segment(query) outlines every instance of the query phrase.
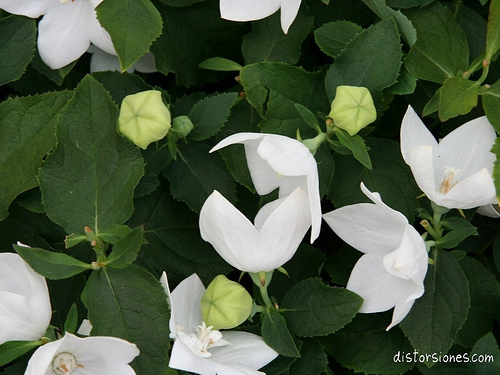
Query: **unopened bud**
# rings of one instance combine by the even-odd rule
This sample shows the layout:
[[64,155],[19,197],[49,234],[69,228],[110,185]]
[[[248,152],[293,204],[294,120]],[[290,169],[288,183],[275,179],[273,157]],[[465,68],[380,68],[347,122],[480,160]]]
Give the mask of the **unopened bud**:
[[201,305],[203,320],[209,326],[213,326],[215,330],[233,328],[241,324],[249,317],[252,310],[252,298],[245,288],[239,284],[226,278],[224,275],[218,275],[209,285],[202,298]]
[[194,126],[192,122],[189,118],[188,116],[182,115],[184,116],[179,116],[174,118],[172,121],[172,129],[174,129],[176,134],[177,134],[178,138],[184,138],[193,130]]
[[334,120],[336,126],[347,131],[352,136],[356,134],[365,127],[376,120],[377,114],[370,91],[366,87],[344,86],[338,86],[336,92],[335,98],[332,103],[330,112],[328,116]]
[[118,124],[118,128],[119,132],[129,139],[135,144],[145,150],[149,144],[164,138],[171,126],[171,116],[169,110],[162,101],[161,92],[156,90],[149,90],[126,96],[122,102]]

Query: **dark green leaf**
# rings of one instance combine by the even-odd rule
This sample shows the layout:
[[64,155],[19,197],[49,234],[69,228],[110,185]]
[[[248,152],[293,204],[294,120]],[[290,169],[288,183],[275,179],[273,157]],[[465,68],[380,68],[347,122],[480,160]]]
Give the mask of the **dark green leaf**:
[[104,86],[104,87],[110,94],[116,104],[120,105],[123,100],[127,95],[136,94],[137,92],[150,90],[153,88],[144,82],[138,75],[132,74],[125,72],[122,73],[117,71],[106,71],[104,72],[96,72],[92,74],[93,77]]
[[22,246],[14,245],[14,248],[19,255],[38,273],[47,278],[55,280],[67,278],[83,272],[91,268],[91,265],[80,261],[64,253],[59,253],[38,248],[34,248]]
[[148,52],[154,40],[158,38],[162,31],[162,20],[160,14],[150,0],[115,0],[111,1],[102,2],[96,9],[99,22],[109,33],[119,58],[121,67],[123,71],[128,69],[141,57]]
[[112,268],[119,269],[124,268],[128,266],[134,262],[138,255],[140,249],[143,243],[143,238],[144,230],[142,226],[139,226],[119,240],[113,245],[113,249],[106,261],[107,265]]
[[293,362],[290,368],[290,375],[317,375],[324,374],[328,366],[328,362],[326,354],[319,340],[315,339],[308,339],[304,341],[300,351],[300,358]]
[[76,333],[76,332],[78,328],[78,313],[77,304],[73,303],[69,311],[64,324],[64,331],[67,332],[72,333]]
[[346,244],[344,244],[336,253],[326,259],[325,268],[331,278],[333,283],[346,286],[350,275],[351,271],[359,259],[363,254],[354,249]]
[[91,334],[95,336],[112,336],[122,338],[137,345],[141,354],[131,363],[138,374],[164,374],[168,364],[169,336],[169,309],[165,292],[158,280],[142,268],[132,265],[126,268],[118,270],[106,268],[92,273],[82,294],[81,298],[88,310],[88,317],[93,326]]
[[231,60],[219,57],[215,57],[204,60],[198,66],[203,69],[219,71],[238,71],[242,69],[241,65]]
[[244,36],[242,46],[242,50],[246,65],[259,62],[268,61],[275,61],[284,62],[291,65],[295,64],[299,61],[300,55],[300,46],[312,28],[314,20],[305,7],[302,7],[296,17],[287,34],[283,33],[280,22],[280,14],[278,12],[271,16],[253,23],[251,32]]
[[[417,351],[421,353],[446,353],[455,341],[456,334],[466,319],[470,303],[470,297],[467,279],[456,259],[445,251],[438,251],[434,260],[436,264],[429,266],[424,285],[425,289],[424,295],[416,300],[410,312],[400,325],[403,331]],[[433,365],[427,361],[427,365]]]
[[452,77],[445,80],[443,86],[441,87],[439,101],[439,117],[442,122],[454,117],[469,113],[477,104],[478,98],[479,82],[471,81],[461,77]]
[[471,362],[469,362],[468,367],[471,375],[497,375],[500,371],[500,361],[497,360],[500,356],[500,351],[494,335],[490,332],[477,341],[472,350],[471,355]]
[[0,20],[0,85],[19,79],[26,69],[33,56],[36,42],[36,29],[35,20],[26,17],[14,16],[10,16]]
[[334,58],[341,54],[342,51],[349,42],[358,34],[364,30],[358,25],[348,21],[337,21],[335,22],[328,23],[316,29],[314,32],[315,41],[322,51],[328,55]]
[[372,26],[360,33],[346,46],[341,55],[336,58],[333,65],[328,71],[326,77],[326,89],[329,99],[333,100],[337,87],[342,85],[361,86],[368,88],[373,98],[376,107],[380,108],[382,101],[382,90],[396,83],[402,62],[401,61],[402,56],[400,39],[394,18],[388,18]]
[[280,307],[286,319],[291,331],[298,336],[309,337],[327,335],[338,330],[350,322],[359,310],[363,301],[362,298],[354,293],[343,288],[331,287],[324,285],[319,278],[312,278],[301,281],[288,291],[283,300]]
[[482,103],[484,111],[488,119],[497,132],[498,134],[500,131],[500,81],[498,81],[493,84],[486,90],[480,92],[482,99]]
[[340,142],[347,148],[352,151],[353,155],[362,165],[370,170],[372,169],[372,163],[367,148],[363,139],[358,135],[350,136],[344,129],[337,128],[335,133]]
[[295,108],[295,103],[299,103],[313,112],[326,110],[330,107],[323,88],[323,76],[319,73],[310,73],[298,67],[292,67],[282,63],[265,62],[245,66],[240,73],[241,83],[245,89],[247,99],[264,119],[259,125],[264,132],[281,134],[294,137],[298,128],[303,136],[316,135],[304,122],[302,118]]
[[193,106],[188,115],[194,126],[194,128],[189,134],[187,138],[194,141],[200,141],[208,138],[214,135],[222,129],[228,118],[232,107],[238,95],[237,93],[224,93],[204,98]]
[[489,13],[487,26],[486,45],[486,53],[485,60],[491,61],[492,58],[500,48],[500,0],[491,0],[489,9]]
[[282,355],[288,357],[299,358],[300,355],[295,343],[287,327],[286,319],[281,314],[274,310],[269,310],[263,315],[262,326],[262,337],[265,343]]
[[132,143],[119,136],[116,131],[116,125],[118,110],[103,87],[90,76],[86,76],[80,83],[59,120],[57,131],[58,144],[56,150],[47,158],[39,172],[39,179],[42,192],[44,206],[49,217],[64,228],[67,233],[83,233],[85,225],[91,227],[96,234],[103,230],[108,229],[122,223],[129,218],[133,210],[132,198],[134,189],[143,173],[144,163],[139,151]]
[[497,201],[499,201],[500,203],[500,137],[498,137],[495,141],[495,143],[492,148],[491,151],[496,157],[496,161],[494,162],[493,173],[494,185],[495,183]]
[[57,143],[54,135],[57,116],[66,104],[72,93],[65,91],[55,92],[31,97],[10,99],[0,104],[0,173],[3,177],[0,181],[0,221],[8,215],[8,207],[17,195],[38,185],[36,176],[43,159],[46,155]]
[[452,249],[459,245],[460,243],[468,237],[474,234],[477,234],[477,228],[472,226],[463,228],[453,230],[444,235],[443,237],[436,241],[436,245],[446,249]]
[[114,244],[119,240],[129,234],[132,230],[131,228],[125,225],[118,225],[118,226],[110,228],[99,233],[98,233],[96,237],[100,239],[101,241],[109,243]]
[[467,40],[465,33],[456,22],[448,9],[439,3],[435,3],[431,6],[413,11],[407,13],[417,31],[417,41],[412,47],[405,61],[405,65],[409,72],[418,78],[438,83],[442,83],[448,78],[455,77],[459,72],[464,71],[468,68],[469,60],[469,52]]
[[4,366],[19,357],[33,349],[39,347],[44,343],[40,340],[38,341],[12,341],[6,342],[0,345],[0,366]]
[[295,103],[294,105],[296,109],[299,113],[300,115],[307,125],[318,132],[318,134],[322,133],[322,130],[317,117],[307,108],[302,105],[298,103]]
[[399,95],[406,95],[411,94],[415,91],[417,82],[417,78],[410,74],[404,66],[403,66],[400,72],[400,74],[396,83],[387,89],[391,93]]

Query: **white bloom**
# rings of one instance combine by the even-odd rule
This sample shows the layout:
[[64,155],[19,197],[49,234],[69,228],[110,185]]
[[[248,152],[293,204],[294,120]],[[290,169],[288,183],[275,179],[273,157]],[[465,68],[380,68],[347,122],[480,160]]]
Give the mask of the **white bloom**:
[[48,343],[37,349],[29,361],[25,375],[39,375],[52,374],[63,375],[67,374],[90,375],[135,375],[135,371],[128,365],[139,353],[138,348],[134,345],[125,340],[113,337],[100,337],[100,336],[81,338],[67,332],[63,338],[53,342]]
[[375,203],[362,203],[343,207],[323,215],[324,219],[340,238],[353,247],[365,254],[358,261],[353,269],[346,288],[361,296],[364,300],[360,313],[372,313],[385,311],[394,307],[392,322],[387,328],[388,330],[403,320],[410,310],[415,300],[424,294],[424,280],[428,265],[428,257],[425,244],[418,232],[410,225],[404,215],[392,209],[383,203],[379,194],[370,192],[362,182],[361,187],[364,194]]
[[478,213],[485,216],[493,218],[499,218],[500,216],[500,208],[498,204],[488,204],[490,205],[485,205],[478,208],[477,213]]
[[[90,65],[90,72],[111,71],[121,71],[121,68],[119,60],[117,56],[106,52],[91,44],[87,52],[92,54]],[[127,69],[128,74],[137,71],[143,73],[152,73],[156,71],[154,55],[152,53],[148,52],[135,63],[131,68]]]
[[[0,253],[0,344],[10,341],[32,341],[39,340],[45,333],[49,325],[52,314],[47,285],[44,277],[36,273],[19,255],[12,253]],[[24,245],[18,243],[19,247]]]
[[220,10],[222,18],[233,21],[249,21],[262,19],[271,15],[280,9],[281,9],[281,25],[285,35],[296,17],[302,0],[220,0]]
[[79,58],[89,47],[91,42],[107,53],[116,54],[110,36],[97,20],[95,9],[103,0],[0,0],[0,8],[8,12],[33,18],[43,17],[38,26],[38,51],[43,61],[52,69],[58,69],[67,65]]
[[244,144],[248,166],[255,187],[258,194],[265,195],[279,187],[279,198],[285,197],[292,193],[299,185],[308,196],[312,222],[311,237],[311,244],[319,235],[321,224],[321,211],[318,174],[317,164],[309,149],[297,140],[281,135],[258,133],[239,133],[230,136],[218,143],[210,152],[223,148],[229,145],[240,143]]
[[255,226],[245,216],[217,191],[213,192],[205,202],[201,210],[199,222],[201,237],[212,245],[225,261],[241,271],[250,272],[270,271],[280,267],[293,257],[310,225],[309,202],[307,196],[301,188],[297,187],[291,194],[285,197],[271,202],[262,207],[255,217]]
[[438,143],[413,109],[409,107],[403,119],[401,130],[401,149],[404,160],[410,167],[418,185],[430,200],[440,206],[448,208],[469,209],[496,202],[492,173],[495,156],[489,151],[497,138],[495,132],[485,116],[470,121],[451,132]]
[[276,352],[265,344],[261,337],[247,332],[227,331],[221,332],[206,326],[202,319],[201,306],[201,298],[206,290],[198,276],[194,274],[184,280],[170,293],[165,271],[160,279],[167,294],[171,308],[171,314],[170,325],[171,337],[175,339],[169,363],[169,367],[204,375],[255,375],[264,373],[257,370],[273,360],[277,356]]

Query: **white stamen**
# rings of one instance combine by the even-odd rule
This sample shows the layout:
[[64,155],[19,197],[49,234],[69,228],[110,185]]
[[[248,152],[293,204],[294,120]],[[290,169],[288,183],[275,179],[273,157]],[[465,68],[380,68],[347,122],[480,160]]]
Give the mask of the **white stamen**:
[[196,328],[196,333],[187,334],[183,332],[182,327],[177,326],[177,335],[180,340],[187,346],[191,349],[193,353],[199,356],[207,358],[213,355],[207,350],[212,347],[228,345],[229,343],[222,339],[222,333],[216,330],[212,330],[213,326],[207,327],[205,322],[202,322],[202,324]]
[[[70,0],[59,0],[60,4],[65,4],[69,2]],[[75,0],[72,0],[73,1]]]
[[78,364],[75,356],[67,352],[63,352],[58,354],[53,358],[52,363],[52,368],[55,374],[60,375],[65,375],[72,374],[76,368],[84,368],[83,364]]
[[458,169],[453,167],[444,167],[444,177],[443,181],[440,186],[439,191],[439,192],[443,194],[447,194],[458,182],[456,180],[461,170]]

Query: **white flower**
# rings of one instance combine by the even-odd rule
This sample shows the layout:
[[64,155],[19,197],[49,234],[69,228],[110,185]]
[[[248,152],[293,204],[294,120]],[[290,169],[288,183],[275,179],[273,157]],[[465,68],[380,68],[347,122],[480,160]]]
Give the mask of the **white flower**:
[[257,133],[239,133],[230,136],[218,143],[210,152],[223,148],[229,145],[240,143],[244,144],[248,166],[255,187],[258,194],[265,195],[279,187],[279,198],[286,197],[299,186],[308,196],[312,222],[311,237],[311,244],[319,235],[321,224],[321,211],[318,174],[317,164],[309,149],[297,140],[284,136],[271,134]]
[[360,258],[353,269],[346,288],[361,296],[364,300],[360,313],[372,313],[385,311],[394,307],[392,322],[387,328],[388,330],[403,320],[410,310],[415,300],[424,294],[424,280],[428,265],[428,257],[425,244],[418,232],[410,225],[404,215],[392,209],[383,203],[378,193],[371,193],[361,182],[361,188],[364,194],[375,203],[362,203],[343,207],[323,215],[324,219],[340,238],[353,247],[365,254]]
[[91,42],[107,53],[116,54],[110,36],[101,26],[97,19],[95,9],[103,0],[0,0],[0,8],[8,12],[33,18],[43,17],[38,26],[38,50],[41,58],[51,69],[58,69],[67,65],[79,58],[89,47]]
[[488,204],[490,205],[485,205],[478,208],[477,213],[492,218],[500,218],[500,208],[498,204]]
[[281,9],[281,26],[285,35],[296,17],[302,0],[220,0],[220,10],[222,18],[233,21],[249,21],[262,19],[271,15],[280,9]]
[[169,367],[204,375],[255,375],[264,373],[257,370],[273,360],[277,356],[276,352],[265,344],[261,337],[247,332],[227,331],[221,332],[206,326],[202,319],[201,306],[201,298],[206,290],[198,276],[194,274],[184,280],[170,293],[165,271],[162,276],[161,281],[170,302],[171,310],[170,327],[171,337],[175,339],[169,363]]
[[[121,71],[120,63],[117,56],[106,52],[91,44],[87,52],[92,54],[90,65],[90,72],[113,71]],[[127,69],[128,74],[137,71],[143,73],[152,73],[157,71],[155,64],[155,59],[152,53],[148,52],[135,63],[131,68]]]
[[492,173],[495,157],[490,150],[496,139],[495,131],[484,116],[468,122],[451,132],[438,143],[413,109],[409,107],[403,119],[401,130],[401,149],[404,160],[410,167],[418,185],[430,200],[440,206],[448,208],[469,209],[496,202]]
[[48,343],[37,349],[29,361],[25,375],[40,375],[51,374],[64,375],[68,374],[89,375],[135,375],[135,371],[128,365],[139,353],[138,348],[134,345],[125,340],[113,337],[100,337],[100,336],[81,338],[67,332],[63,338],[53,342]]
[[212,245],[225,261],[241,271],[250,272],[270,271],[280,267],[292,258],[311,224],[308,198],[302,188],[298,187],[289,195],[271,202],[262,207],[255,217],[255,226],[245,216],[217,191],[213,192],[205,202],[201,210],[199,222],[201,237]]
[[[32,341],[39,340],[45,333],[50,323],[52,314],[49,295],[47,285],[44,277],[36,273],[19,255],[12,253],[0,253],[0,344],[10,341]],[[23,246],[19,242],[18,245]]]

